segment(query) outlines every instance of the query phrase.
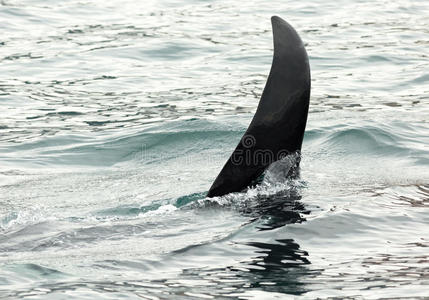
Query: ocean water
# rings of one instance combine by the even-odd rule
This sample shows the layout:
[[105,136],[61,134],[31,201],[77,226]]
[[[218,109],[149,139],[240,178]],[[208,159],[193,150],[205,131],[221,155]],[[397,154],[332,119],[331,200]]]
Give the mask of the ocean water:
[[[429,2],[400,0],[231,1],[177,0],[163,1],[1,0],[0,11],[0,297],[10,299],[328,299],[427,299],[429,292]],[[287,179],[272,169],[261,184],[244,192],[206,200],[205,193],[245,131],[255,111],[273,59],[270,16],[278,15],[293,25],[305,43],[312,68],[312,91],[308,122],[302,150],[300,179]]]

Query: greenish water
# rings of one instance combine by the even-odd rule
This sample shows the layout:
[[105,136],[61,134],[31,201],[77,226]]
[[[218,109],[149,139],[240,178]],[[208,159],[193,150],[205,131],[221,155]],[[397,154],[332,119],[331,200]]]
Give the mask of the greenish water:
[[[422,298],[429,296],[429,124],[429,29],[429,4],[424,1],[184,1],[23,1],[5,0],[0,2],[0,201],[0,297],[42,299],[121,299],[335,299]],[[310,112],[302,152],[301,179],[287,180],[273,172],[258,186],[247,191],[206,200],[205,193],[238,142],[253,116],[270,67],[272,56],[271,15],[278,15],[289,21],[300,34],[309,53],[313,79]]]

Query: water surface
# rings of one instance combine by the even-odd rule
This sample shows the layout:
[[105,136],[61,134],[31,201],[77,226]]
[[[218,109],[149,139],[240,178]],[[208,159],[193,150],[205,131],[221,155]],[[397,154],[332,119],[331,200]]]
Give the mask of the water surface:
[[[428,85],[429,5],[424,1],[210,1],[21,1],[5,0],[0,2],[0,114],[0,296],[6,298],[61,299],[75,298],[180,299],[314,299],[341,298],[360,299],[425,298],[429,293],[429,171],[429,90]],[[270,68],[272,53],[271,15],[280,15],[295,27],[306,44],[312,70],[312,94],[308,123],[303,146],[300,179],[288,180],[272,174],[260,185],[248,191],[206,200],[205,193],[243,134],[253,116]]]

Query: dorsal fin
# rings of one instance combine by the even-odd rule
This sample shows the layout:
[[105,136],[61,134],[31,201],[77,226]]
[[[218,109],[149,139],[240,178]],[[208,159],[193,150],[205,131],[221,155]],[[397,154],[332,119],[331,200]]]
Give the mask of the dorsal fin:
[[273,59],[270,73],[256,112],[249,126],[240,142],[212,185],[208,193],[207,197],[221,196],[228,193],[241,191],[262,174],[271,163],[283,157],[287,154],[295,152],[301,149],[308,113],[311,81],[308,57],[302,41],[293,27],[279,17],[273,15],[271,19],[273,31],[274,49]]

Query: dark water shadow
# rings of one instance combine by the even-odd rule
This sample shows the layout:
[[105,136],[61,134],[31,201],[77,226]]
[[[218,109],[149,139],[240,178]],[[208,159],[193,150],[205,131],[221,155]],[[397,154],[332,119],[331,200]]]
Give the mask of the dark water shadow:
[[192,282],[192,287],[187,287],[192,289],[193,294],[208,295],[217,299],[250,299],[249,295],[260,295],[254,299],[262,299],[270,293],[275,293],[289,295],[302,295],[309,291],[307,284],[306,278],[316,275],[316,271],[306,268],[310,263],[307,252],[300,249],[300,246],[292,239],[277,240],[273,243],[251,242],[234,246],[243,247],[249,246],[255,248],[254,255],[250,260],[244,261],[237,265],[219,268],[197,268],[183,269],[179,280],[169,280],[163,284],[173,287],[174,293],[187,289],[183,282]]
[[[249,242],[244,244],[253,247],[255,255],[250,262],[245,262],[241,264],[249,271],[244,272],[240,269],[236,275],[241,278],[246,278],[250,285],[249,287],[260,291],[281,293],[293,295],[299,295],[308,291],[304,282],[305,277],[315,273],[307,267],[311,264],[309,257],[308,252],[301,249],[300,245],[294,240],[286,238],[284,239],[276,239],[275,242]],[[248,210],[244,210],[243,213],[252,216],[254,221],[258,223],[256,227],[258,231],[265,231],[268,238],[270,235],[270,231],[292,224],[301,223],[306,221],[305,216],[310,214],[310,210],[301,202],[302,197],[298,188],[292,187],[288,189],[269,195],[259,195],[257,201],[258,205]]]
[[310,264],[307,252],[300,249],[300,246],[292,239],[275,240],[278,243],[249,242],[245,244],[255,248],[255,255],[250,262],[241,263],[245,268],[239,268],[235,270],[236,277],[245,279],[249,284],[249,288],[251,288],[266,292],[274,292],[295,295],[299,295],[308,291],[303,278],[314,273],[305,266]]
[[[193,291],[198,293],[212,296],[216,298],[241,299],[243,295],[251,291],[286,294],[291,295],[302,295],[311,289],[306,283],[308,278],[315,276],[320,272],[308,267],[311,263],[307,251],[303,250],[295,240],[289,238],[275,239],[271,238],[277,230],[287,225],[301,223],[306,221],[305,217],[312,212],[303,204],[299,187],[294,186],[291,180],[292,185],[284,190],[271,194],[260,193],[246,205],[238,205],[238,211],[242,214],[249,217],[249,222],[245,226],[253,224],[258,232],[264,232],[261,241],[254,241],[254,236],[251,242],[235,242],[229,238],[221,241],[214,247],[233,247],[233,251],[247,253],[251,246],[253,254],[244,261],[232,266],[217,268],[195,268],[182,270],[181,278],[194,281]],[[180,256],[192,249],[196,249],[201,246],[192,246],[175,253]],[[210,254],[210,250],[202,248],[197,252]],[[203,208],[212,208],[213,204],[207,203]],[[217,288],[208,287],[215,283]],[[210,244],[200,245],[211,248]],[[200,289],[198,282],[202,285]]]

